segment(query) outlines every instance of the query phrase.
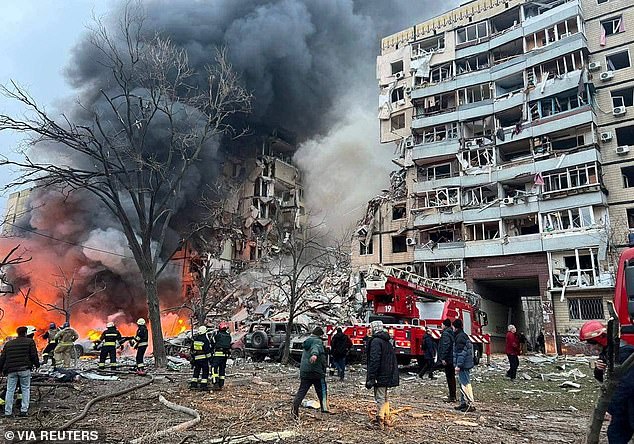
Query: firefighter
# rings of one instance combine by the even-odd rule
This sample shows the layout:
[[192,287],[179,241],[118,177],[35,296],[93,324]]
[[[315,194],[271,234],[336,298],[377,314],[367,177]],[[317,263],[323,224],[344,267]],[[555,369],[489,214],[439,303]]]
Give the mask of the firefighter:
[[215,390],[222,390],[225,382],[225,374],[227,358],[230,356],[231,348],[231,336],[228,331],[229,327],[228,323],[222,321],[219,325],[219,329],[213,337],[212,341],[214,350],[211,368],[212,381]]
[[50,323],[49,328],[42,336],[42,338],[48,341],[46,346],[43,351],[42,356],[43,360],[43,364],[47,364],[50,356],[51,359],[52,367],[55,368],[56,363],[54,355],[54,351],[57,344],[56,337],[60,330],[57,328],[55,323]]
[[209,372],[209,360],[211,357],[211,347],[209,339],[207,336],[207,326],[200,326],[197,330],[197,334],[193,337],[193,341],[190,349],[191,353],[190,361],[193,368],[193,376],[190,383],[190,390],[198,389],[206,391],[209,390],[208,382]]
[[106,326],[107,328],[102,334],[100,339],[101,345],[99,361],[99,369],[104,369],[106,365],[105,360],[109,356],[110,361],[110,367],[115,368],[117,367],[116,358],[116,349],[122,339],[122,335],[116,328],[113,322],[109,322]]
[[132,340],[133,344],[133,348],[137,351],[136,356],[136,373],[139,375],[145,375],[144,356],[148,346],[148,332],[145,319],[139,318],[137,321],[138,328],[136,334]]
[[69,367],[74,347],[74,343],[79,337],[76,331],[66,322],[62,325],[62,329],[55,335],[55,340],[57,344],[54,351],[54,358],[57,363],[62,362],[65,368]]
[[[612,416],[607,431],[608,443],[628,444],[634,434],[634,368],[630,370],[622,376],[613,394],[606,412]],[[603,382],[605,371],[607,367],[607,352],[608,338],[606,325],[598,320],[591,320],[583,324],[579,333],[580,340],[595,346],[600,355],[595,365],[594,376],[598,381]],[[634,351],[634,346],[621,341],[619,349],[615,351],[615,364],[622,364]]]

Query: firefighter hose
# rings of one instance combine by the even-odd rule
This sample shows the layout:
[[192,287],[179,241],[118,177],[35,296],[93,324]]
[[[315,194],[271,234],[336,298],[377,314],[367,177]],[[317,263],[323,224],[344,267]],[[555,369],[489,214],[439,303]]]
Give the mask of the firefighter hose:
[[185,430],[193,425],[197,424],[201,420],[200,415],[196,410],[173,403],[169,401],[160,394],[158,398],[160,402],[170,409],[176,411],[192,416],[193,418],[187,421],[171,427],[131,440],[129,444],[137,444],[149,440],[154,440],[169,434]]

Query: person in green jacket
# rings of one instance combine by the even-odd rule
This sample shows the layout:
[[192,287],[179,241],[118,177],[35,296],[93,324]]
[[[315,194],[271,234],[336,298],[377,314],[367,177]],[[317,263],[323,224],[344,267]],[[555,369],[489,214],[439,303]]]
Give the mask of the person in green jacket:
[[303,350],[300,367],[300,385],[293,401],[292,414],[294,419],[299,419],[299,408],[304,398],[312,385],[315,389],[320,403],[321,411],[328,414],[327,389],[325,378],[327,365],[327,357],[322,338],[324,334],[322,327],[316,327],[309,338],[304,341],[303,346]]

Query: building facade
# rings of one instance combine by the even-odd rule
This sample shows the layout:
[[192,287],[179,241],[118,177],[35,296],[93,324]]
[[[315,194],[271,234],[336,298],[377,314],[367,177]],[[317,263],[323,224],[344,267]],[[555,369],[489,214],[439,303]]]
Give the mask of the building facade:
[[360,266],[376,262],[404,267],[422,275],[474,290],[483,296],[482,309],[489,314],[488,332],[494,336],[494,349],[501,347],[507,323],[514,323],[531,341],[544,329],[548,352],[577,352],[576,333],[585,320],[606,318],[608,300],[612,298],[615,256],[627,243],[634,222],[634,144],[634,78],[629,55],[634,39],[634,5],[628,0],[475,0],[444,14],[383,39],[378,61],[380,138],[383,143],[395,143],[399,149],[405,192],[387,194],[370,206],[353,245],[353,265]]

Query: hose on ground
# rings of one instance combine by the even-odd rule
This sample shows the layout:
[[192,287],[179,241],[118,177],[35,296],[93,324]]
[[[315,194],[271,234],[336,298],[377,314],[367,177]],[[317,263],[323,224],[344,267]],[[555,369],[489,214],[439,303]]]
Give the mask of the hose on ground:
[[173,403],[169,401],[161,395],[159,393],[159,401],[170,409],[183,413],[193,417],[192,419],[174,426],[131,440],[129,444],[138,444],[144,441],[159,438],[172,433],[185,430],[191,426],[196,424],[201,421],[200,414],[196,410]]

